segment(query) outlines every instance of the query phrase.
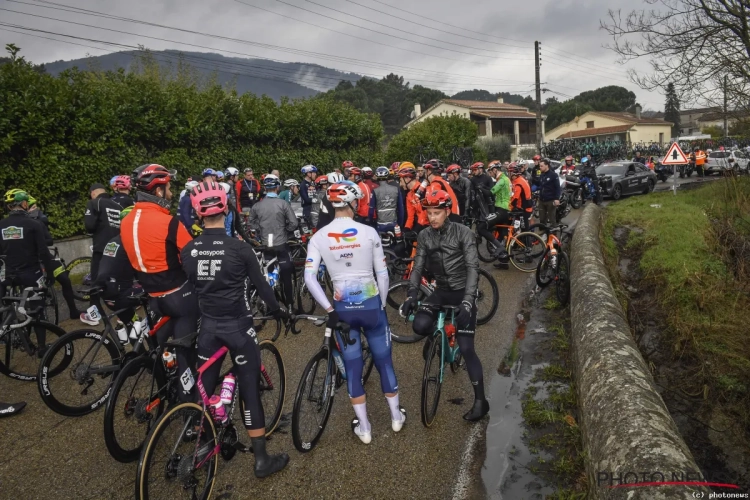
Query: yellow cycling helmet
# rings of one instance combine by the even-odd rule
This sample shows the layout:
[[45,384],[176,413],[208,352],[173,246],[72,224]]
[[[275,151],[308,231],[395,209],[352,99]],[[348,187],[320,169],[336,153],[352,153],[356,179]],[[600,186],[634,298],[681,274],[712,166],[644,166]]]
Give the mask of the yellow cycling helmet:
[[37,200],[32,196],[27,194],[28,198],[28,206],[31,207],[32,207],[37,204]]
[[20,189],[12,189],[7,191],[4,196],[4,200],[6,204],[10,204],[29,200],[29,195],[24,191]]
[[416,168],[412,162],[407,161],[405,162],[401,162],[398,169],[399,171],[402,169],[407,168],[411,168],[416,170]]

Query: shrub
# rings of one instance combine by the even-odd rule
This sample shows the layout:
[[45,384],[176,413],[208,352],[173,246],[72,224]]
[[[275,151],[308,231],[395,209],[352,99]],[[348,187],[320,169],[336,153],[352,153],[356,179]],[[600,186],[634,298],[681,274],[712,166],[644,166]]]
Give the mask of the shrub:
[[495,160],[506,161],[510,161],[511,157],[511,145],[510,141],[507,137],[501,136],[485,137],[487,136],[478,138],[474,145],[475,157],[477,153],[479,155],[484,159],[474,161],[482,161],[487,162]]
[[477,126],[471,120],[455,115],[449,116],[435,116],[418,123],[394,136],[388,145],[386,155],[387,163],[398,161],[418,161],[415,157],[420,147],[429,147],[436,157],[445,160],[450,157],[453,147],[469,147],[476,141],[477,133]]

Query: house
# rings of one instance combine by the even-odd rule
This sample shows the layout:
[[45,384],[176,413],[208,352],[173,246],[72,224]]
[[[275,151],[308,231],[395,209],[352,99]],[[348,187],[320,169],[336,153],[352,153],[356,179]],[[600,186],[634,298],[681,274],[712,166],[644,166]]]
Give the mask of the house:
[[[700,123],[701,118],[705,115],[714,115],[722,112],[722,107],[709,107],[707,108],[700,108],[685,110],[680,110],[680,136],[688,136],[700,134],[703,127],[709,126],[709,124]],[[722,118],[721,126],[723,129],[723,115]]]
[[[717,112],[709,112],[702,115],[697,119],[698,132],[707,127],[715,126],[724,129],[724,114],[721,110]],[[728,111],[727,116],[727,125],[730,129],[738,120],[739,114],[735,114],[731,111]]]
[[[403,127],[408,128],[430,117],[457,115],[467,118],[478,125],[478,136],[505,136],[511,141],[511,155],[515,158],[519,149],[524,148],[534,148],[536,141],[536,115],[527,108],[521,106],[504,103],[502,98],[498,98],[497,101],[478,101],[446,99],[440,101],[423,112],[420,105],[416,104],[412,115],[413,119]],[[544,115],[542,121],[542,138],[544,138]]]
[[631,142],[657,142],[661,144],[668,143],[670,139],[672,123],[659,118],[652,118],[642,117],[640,113],[640,106],[636,106],[636,113],[589,111],[569,122],[561,125],[547,132],[546,136],[548,140],[563,139],[582,139],[592,142],[612,141]]

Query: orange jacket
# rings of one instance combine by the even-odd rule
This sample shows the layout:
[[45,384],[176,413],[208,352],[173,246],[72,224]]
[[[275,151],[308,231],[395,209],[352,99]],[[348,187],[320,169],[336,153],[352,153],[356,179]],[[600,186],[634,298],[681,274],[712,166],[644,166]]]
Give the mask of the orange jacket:
[[363,194],[363,198],[359,200],[358,205],[357,211],[357,215],[367,219],[370,215],[370,210],[371,190],[367,183],[361,180],[358,184]]
[[533,212],[533,204],[530,186],[524,176],[520,175],[512,180],[512,192],[510,204],[511,210],[524,210],[529,213]]
[[413,189],[409,190],[406,195],[406,204],[407,216],[405,224],[406,229],[410,230],[414,227],[415,222],[420,225],[425,226],[429,223],[426,213],[422,207],[420,199],[415,195],[420,186],[419,182],[417,182]]
[[451,212],[455,214],[459,214],[459,204],[456,196],[453,190],[449,184],[442,177],[436,176],[430,183],[427,189],[440,190],[446,191],[449,195],[452,201],[452,205]]
[[707,156],[705,152],[704,151],[699,149],[695,154],[695,160],[696,166],[701,166],[705,164]]
[[124,249],[141,285],[148,294],[156,295],[179,288],[187,279],[180,262],[180,250],[193,239],[178,218],[171,215],[169,210],[151,202],[137,202],[131,212],[121,221],[120,232]]

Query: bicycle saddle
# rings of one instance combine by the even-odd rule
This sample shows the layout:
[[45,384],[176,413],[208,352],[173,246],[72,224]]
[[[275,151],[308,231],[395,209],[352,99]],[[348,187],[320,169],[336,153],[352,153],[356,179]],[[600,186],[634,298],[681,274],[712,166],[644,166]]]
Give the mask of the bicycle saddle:
[[179,339],[171,339],[164,343],[164,347],[188,348],[188,349],[193,347],[194,343],[200,333],[196,331],[186,336]]

